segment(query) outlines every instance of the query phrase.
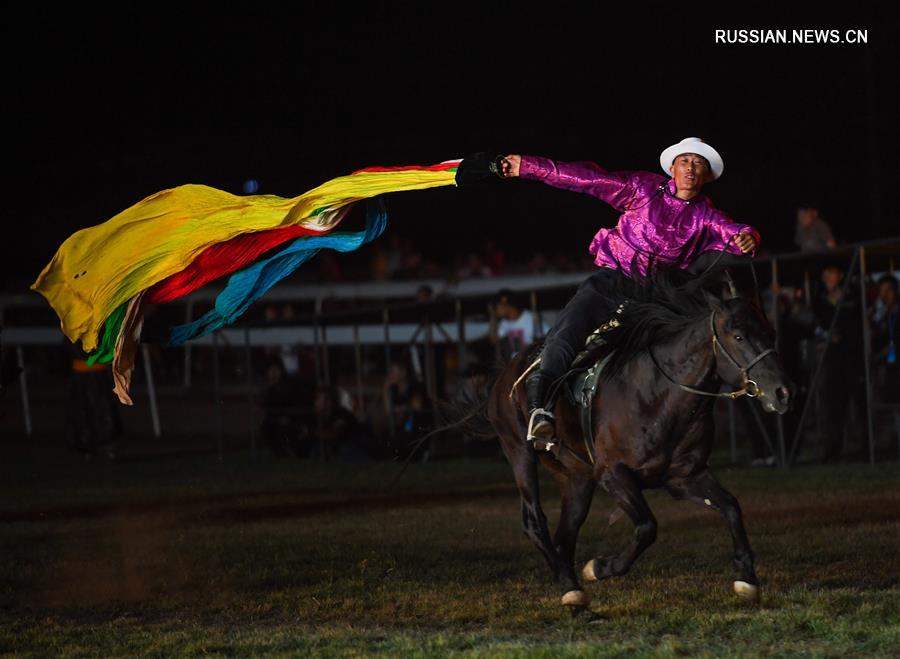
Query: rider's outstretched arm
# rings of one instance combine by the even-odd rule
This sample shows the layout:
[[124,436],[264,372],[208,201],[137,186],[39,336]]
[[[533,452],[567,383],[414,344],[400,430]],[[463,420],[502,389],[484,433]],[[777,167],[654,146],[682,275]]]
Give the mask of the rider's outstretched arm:
[[571,191],[589,194],[606,202],[620,210],[628,209],[635,196],[642,173],[629,171],[610,172],[591,161],[562,162],[539,156],[521,155],[518,164],[518,176],[525,179],[540,181],[551,186]]
[[731,254],[740,255],[749,254],[756,255],[760,242],[760,232],[751,225],[735,222],[731,217],[714,208],[707,219],[707,243],[702,251],[720,251],[727,246],[726,251]]

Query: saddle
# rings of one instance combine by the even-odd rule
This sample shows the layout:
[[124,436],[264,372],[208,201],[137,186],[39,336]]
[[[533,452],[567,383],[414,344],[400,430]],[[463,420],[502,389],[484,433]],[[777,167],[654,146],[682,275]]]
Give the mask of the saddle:
[[[624,305],[616,309],[616,315],[591,333],[586,340],[583,349],[577,354],[565,376],[554,385],[550,398],[554,398],[561,389],[569,402],[579,410],[580,424],[588,456],[593,464],[592,403],[596,393],[601,375],[616,350],[608,345],[603,336],[607,331],[620,325],[617,315],[621,313]],[[515,383],[510,393],[511,398],[517,385],[532,370],[540,364],[542,347],[536,355],[534,361]]]

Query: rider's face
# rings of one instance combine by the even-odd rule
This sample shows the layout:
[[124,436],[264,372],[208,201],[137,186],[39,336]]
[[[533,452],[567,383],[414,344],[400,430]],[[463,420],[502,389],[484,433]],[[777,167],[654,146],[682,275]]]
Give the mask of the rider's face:
[[670,168],[670,172],[675,180],[677,190],[699,192],[703,185],[711,179],[711,174],[708,162],[705,158],[697,154],[685,153],[676,157]]

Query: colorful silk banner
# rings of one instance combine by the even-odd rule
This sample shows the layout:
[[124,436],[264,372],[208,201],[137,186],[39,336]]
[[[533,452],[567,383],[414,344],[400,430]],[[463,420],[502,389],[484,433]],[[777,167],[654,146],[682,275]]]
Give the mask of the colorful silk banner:
[[[323,237],[337,226],[350,204],[385,193],[454,185],[459,159],[425,167],[368,168],[329,181],[295,198],[284,198],[271,195],[238,196],[203,185],[184,185],[154,194],[102,224],[76,232],[65,241],[31,287],[45,297],[58,314],[64,334],[73,342],[80,340],[87,353],[97,349],[99,332],[108,318],[138,294],[185,270],[209,248],[242,235],[296,226],[312,232],[308,239]],[[235,294],[234,303],[222,301],[222,318],[235,317],[242,297],[256,299],[254,286],[270,287],[269,281],[307,250],[299,248],[283,260],[269,262],[268,271],[254,275],[260,278],[253,287],[226,288],[228,301]],[[160,297],[180,295],[192,285],[181,286],[194,275],[188,273],[185,280],[155,292]],[[237,260],[240,267],[262,253],[250,248],[247,260]],[[196,330],[184,330],[184,337],[197,336]],[[311,252],[292,267],[310,258]],[[339,248],[325,243],[319,247]],[[110,340],[119,334],[113,330]]]

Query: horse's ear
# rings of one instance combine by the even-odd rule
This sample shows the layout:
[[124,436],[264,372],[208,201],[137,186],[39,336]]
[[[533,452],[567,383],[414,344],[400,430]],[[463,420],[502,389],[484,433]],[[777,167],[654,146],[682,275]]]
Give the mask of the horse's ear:
[[724,273],[724,282],[727,287],[727,293],[728,297],[724,299],[733,299],[739,297],[734,281],[729,270],[725,268]]
[[717,312],[724,312],[723,300],[718,297],[709,291],[704,288],[703,293],[704,297],[707,303],[710,308]]

